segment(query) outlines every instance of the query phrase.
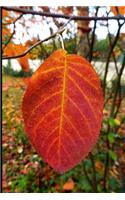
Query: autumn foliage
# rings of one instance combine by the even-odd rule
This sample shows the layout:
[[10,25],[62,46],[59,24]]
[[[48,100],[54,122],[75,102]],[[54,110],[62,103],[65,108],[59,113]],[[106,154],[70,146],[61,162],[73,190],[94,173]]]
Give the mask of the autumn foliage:
[[103,97],[99,79],[95,71],[88,61],[81,57],[76,55],[70,55],[62,49],[59,49],[52,54],[39,68],[33,75],[30,81],[29,85],[25,94],[22,107],[26,133],[27,133],[31,142],[45,161],[58,172],[62,173],[67,171],[79,163],[91,150],[93,146],[97,141],[101,125],[103,104]]
[[[115,7],[116,6],[111,6],[111,10],[115,16],[118,15],[118,11],[119,11],[120,16],[121,15],[125,15],[125,6],[121,6]],[[118,8],[118,10],[116,9]]]
[[[14,56],[19,55],[24,52],[27,48],[27,45],[18,44],[10,43],[9,43],[5,49],[4,53],[6,54],[4,55],[10,56]],[[28,60],[29,56],[28,54],[22,57],[20,57],[17,59],[20,65],[25,72],[28,72],[30,69]]]

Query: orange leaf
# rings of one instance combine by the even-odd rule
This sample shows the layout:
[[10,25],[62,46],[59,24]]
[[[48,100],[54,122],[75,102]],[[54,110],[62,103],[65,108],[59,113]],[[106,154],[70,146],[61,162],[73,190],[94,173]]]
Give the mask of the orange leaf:
[[28,58],[29,57],[26,56],[18,58],[18,61],[21,66],[23,70],[23,71],[28,72],[30,68],[29,65]]
[[[26,50],[26,46],[20,45],[22,44],[17,44],[9,43],[5,49],[4,52],[5,55],[12,56],[17,55],[22,53]],[[27,72],[31,69],[30,68],[28,60],[29,57],[28,54],[24,56],[16,59],[18,60],[18,61],[21,66],[22,69],[26,72]]]
[[96,161],[95,164],[96,170],[99,171],[103,171],[104,169],[104,164],[100,161]]
[[8,15],[7,10],[3,9],[2,10],[2,18],[7,16]]
[[74,189],[74,181],[71,179],[69,179],[63,186],[64,191],[65,190],[69,190],[67,191],[72,190]]
[[10,43],[6,46],[6,47],[4,51],[4,55],[11,56],[15,55],[14,52],[14,44]]
[[66,7],[63,6],[59,7],[59,9],[60,10],[66,15],[71,15],[73,11],[73,6],[68,6]]
[[[125,6],[118,6],[119,12],[121,15],[125,15]],[[111,8],[110,6],[111,10],[115,16],[119,14],[118,13],[117,10],[115,6],[111,6]]]
[[22,106],[25,130],[31,142],[34,146],[39,154],[54,170],[61,173],[67,171],[76,165],[91,151],[93,146],[97,141],[101,124],[103,108],[103,97],[99,79],[95,71],[89,62],[85,59],[79,56],[73,54],[69,55],[65,50],[59,49],[52,54],[39,68],[32,76],[29,83],[24,97]]

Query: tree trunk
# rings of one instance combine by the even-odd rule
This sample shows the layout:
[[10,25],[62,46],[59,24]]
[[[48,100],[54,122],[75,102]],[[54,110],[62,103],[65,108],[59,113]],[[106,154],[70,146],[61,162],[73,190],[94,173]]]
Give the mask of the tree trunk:
[[[77,21],[77,54],[82,56],[85,57],[88,55],[89,49],[87,35],[90,32],[91,28],[89,26],[89,21]],[[78,15],[81,16],[89,16],[89,11],[88,7],[84,6],[80,7],[76,7],[77,9]]]

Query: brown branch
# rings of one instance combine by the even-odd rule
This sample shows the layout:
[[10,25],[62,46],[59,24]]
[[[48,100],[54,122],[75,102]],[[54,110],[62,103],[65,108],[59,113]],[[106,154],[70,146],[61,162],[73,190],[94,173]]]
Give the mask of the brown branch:
[[[115,118],[117,114],[120,107],[121,101],[120,99],[120,103],[119,103],[117,111],[114,113],[115,109],[115,104],[118,93],[120,87],[121,79],[122,74],[125,67],[125,53],[124,56],[122,66],[118,75],[117,83],[114,96],[113,99],[111,108],[110,117],[114,117]],[[107,178],[109,173],[109,164],[110,160],[109,156],[109,152],[107,152],[106,155],[105,169],[104,172],[104,183],[103,181],[104,186],[104,190],[106,193],[107,189],[107,184],[106,186],[107,182]],[[109,133],[111,128],[109,124],[108,125],[106,137],[106,142],[108,151],[110,148],[110,144],[108,138],[108,133]]]
[[[93,48],[95,40],[95,31],[96,29],[97,21],[94,21],[94,25],[92,35],[92,39],[91,43],[90,48],[89,60],[91,63],[93,56]],[[95,16],[97,17],[98,13],[99,7],[97,7],[96,10]]]
[[[109,25],[107,21],[107,25],[106,25],[108,30],[108,34],[110,47],[111,49],[112,44],[111,35],[109,29]],[[114,62],[115,67],[117,75],[118,75],[118,70],[116,58],[112,50],[112,55]],[[107,15],[108,17],[108,14]]]
[[23,14],[20,14],[19,17],[17,17],[14,21],[7,23],[2,23],[2,25],[6,25],[15,24],[21,17],[22,19]]
[[97,192],[97,184],[96,175],[95,162],[94,157],[92,153],[90,153],[90,159],[92,163],[93,177],[93,186],[94,192]]
[[88,182],[93,189],[93,184],[90,178],[86,169],[85,163],[83,161],[83,168],[84,174]]
[[[125,53],[124,56],[122,66],[118,75],[117,83],[114,96],[113,99],[111,110],[111,117],[114,117],[114,115],[116,116],[120,107],[120,104],[119,106],[116,113],[114,114],[115,106],[116,101],[118,93],[121,83],[121,78],[123,71],[125,67]],[[120,102],[121,104],[121,101]]]
[[49,40],[50,39],[54,38],[57,34],[61,34],[65,29],[65,28],[70,21],[71,21],[72,17],[72,15],[69,20],[66,22],[68,23],[66,23],[56,32],[50,36],[40,41],[39,41],[35,44],[26,50],[22,53],[14,56],[5,56],[1,58],[4,59],[13,59],[25,56],[27,53],[28,53],[34,48],[40,44],[44,42]]
[[14,23],[13,31],[9,38],[7,42],[4,46],[2,50],[2,53],[4,51],[8,44],[9,44],[15,33],[15,25]]
[[106,82],[108,71],[110,59],[114,48],[119,38],[119,36],[121,28],[125,22],[124,21],[121,25],[118,20],[118,26],[119,24],[118,30],[113,43],[112,44],[111,48],[110,48],[107,60],[105,70],[103,82],[104,96],[105,96]]
[[104,103],[104,108],[108,102],[112,97],[113,96],[112,91],[106,99]]
[[110,144],[108,138],[108,134],[110,130],[110,125],[108,124],[107,132],[106,139],[106,145],[108,150],[107,150],[105,163],[104,167],[105,166],[104,173],[103,184],[104,190],[106,193],[107,189],[107,179],[109,172],[109,164],[110,160],[109,155]]
[[[4,46],[2,50],[2,51],[5,50],[5,49],[13,37],[15,33],[16,23],[23,15],[22,13],[20,16],[16,18],[13,22],[10,23],[13,24],[14,28],[13,26],[13,31],[7,42]],[[2,24],[5,25],[9,25],[7,24]]]
[[[2,8],[7,9],[5,10],[11,11],[20,12],[24,14],[29,14],[43,16],[49,17],[62,18],[67,19],[71,18],[71,16],[62,14],[55,13],[45,12],[31,10],[23,9],[16,7],[7,7],[3,6]],[[122,19],[125,20],[125,17],[120,15],[116,15],[118,16],[104,17],[98,17],[92,16],[94,17],[82,16],[72,16],[72,19],[70,20],[84,20],[86,21],[90,20],[88,21],[95,20],[118,20]]]

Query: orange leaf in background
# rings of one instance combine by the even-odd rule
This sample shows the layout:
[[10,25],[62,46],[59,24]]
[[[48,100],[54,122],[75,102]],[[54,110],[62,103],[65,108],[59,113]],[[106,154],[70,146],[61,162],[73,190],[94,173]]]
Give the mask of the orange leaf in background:
[[97,161],[96,160],[95,165],[96,170],[102,172],[104,169],[104,165],[101,161]]
[[69,191],[74,189],[74,181],[71,179],[69,179],[63,186],[63,190],[65,190]]
[[[22,44],[17,44],[9,43],[5,49],[4,52],[4,54],[8,56],[12,56],[17,55],[22,53],[26,50],[26,46],[20,45]],[[30,68],[28,60],[29,56],[27,55],[25,55],[25,56],[18,58],[17,59],[19,63],[20,64],[22,69],[26,72],[27,72],[31,69]]]
[[13,43],[9,43],[4,50],[4,55],[9,56],[13,56],[14,54],[14,44]]
[[52,54],[39,68],[33,75],[31,78],[24,96],[22,107],[24,122],[25,126],[25,130],[31,142],[41,157],[57,172],[63,173],[74,167],[76,165],[90,152],[97,141],[101,125],[103,109],[103,95],[98,76],[90,63],[85,59],[77,55],[71,54],[70,56],[64,49],[59,49]]
[[60,10],[66,15],[71,15],[73,12],[73,6],[68,6],[66,7],[63,6],[59,7],[59,9]]
[[[125,6],[118,6],[119,12],[121,15],[125,15]],[[115,6],[111,6],[111,8],[110,6],[111,10],[115,16],[119,14],[118,13],[117,10]]]
[[3,9],[2,10],[2,18],[7,16],[8,15],[7,10]]
[[[23,69],[23,71],[27,72],[31,69],[30,68],[28,60],[29,57],[28,54],[24,56],[17,59],[19,63],[20,64],[22,69]],[[27,46],[25,46],[18,44],[20,45],[15,45],[15,50],[14,48],[15,55],[23,53],[27,48]]]
[[27,56],[23,56],[23,57],[18,58],[18,61],[21,66],[21,68],[24,70],[22,71],[28,72],[30,68],[29,66],[28,57]]

